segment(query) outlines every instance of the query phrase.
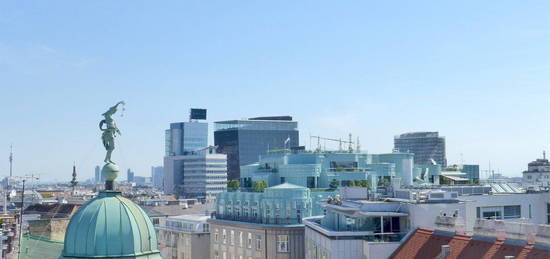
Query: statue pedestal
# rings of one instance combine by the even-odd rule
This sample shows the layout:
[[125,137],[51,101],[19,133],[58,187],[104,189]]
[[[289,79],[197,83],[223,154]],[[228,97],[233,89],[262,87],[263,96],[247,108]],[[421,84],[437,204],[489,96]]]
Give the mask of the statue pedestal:
[[108,190],[113,190],[114,181],[117,177],[119,172],[119,168],[116,164],[110,163],[108,163],[103,166],[101,173],[103,177],[106,181],[106,185],[105,189]]

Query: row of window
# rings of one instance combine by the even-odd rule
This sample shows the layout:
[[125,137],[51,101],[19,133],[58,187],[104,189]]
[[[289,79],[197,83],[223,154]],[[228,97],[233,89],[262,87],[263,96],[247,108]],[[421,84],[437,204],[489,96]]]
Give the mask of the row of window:
[[[230,258],[227,257],[227,255],[226,251],[222,251],[222,259],[236,259],[234,255],[230,255]],[[214,251],[215,259],[220,259],[220,256],[218,251],[216,250]],[[239,255],[238,259],[244,259],[243,255]],[[247,259],[253,259],[253,257],[252,256],[248,256]],[[262,259],[257,257],[256,259]]]
[[521,205],[513,205],[509,206],[501,206],[479,207],[476,208],[476,214],[477,218],[490,219],[512,219],[521,218]]
[[[221,241],[220,236],[219,229],[214,229],[214,243],[220,243],[233,245],[237,245],[242,248],[245,244],[244,242],[243,244],[244,232],[240,231],[236,234],[234,230],[230,230],[222,229],[221,232]],[[288,241],[289,243],[288,235],[277,235],[276,245],[277,249],[277,252],[284,253],[288,253]],[[255,248],[258,252],[262,250],[262,235],[255,234]],[[247,233],[246,246],[248,249],[252,249],[253,241],[253,233]]]
[[[235,245],[236,240],[235,237],[235,231],[233,230],[227,231],[226,229],[222,229],[221,236],[222,236],[221,241],[224,244],[228,244]],[[260,235],[256,235],[256,242],[255,247],[257,251],[261,251],[262,247],[262,236]],[[247,238],[246,247],[250,249],[252,248],[253,237],[253,233],[247,233]],[[244,232],[240,231],[239,231],[237,235],[238,237],[238,244],[239,248],[244,246],[243,240]],[[215,228],[214,236],[214,240],[215,244],[220,242],[219,237],[219,230]],[[229,236],[228,237],[227,232],[229,232]]]

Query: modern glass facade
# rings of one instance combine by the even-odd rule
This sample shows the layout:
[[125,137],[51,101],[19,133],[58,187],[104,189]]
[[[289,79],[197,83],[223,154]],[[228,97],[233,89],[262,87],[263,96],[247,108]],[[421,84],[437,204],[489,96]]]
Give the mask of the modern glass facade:
[[[278,225],[301,224],[302,218],[312,216],[314,211],[311,207],[319,206],[313,202],[311,191],[307,188],[286,183],[265,189],[264,192],[224,192],[217,195],[216,202],[216,218],[220,219],[255,223],[262,224],[274,224]],[[320,209],[316,209],[315,212],[319,213]]]
[[178,123],[171,123],[170,128],[165,131],[165,156],[171,156],[183,155],[185,154],[201,148],[207,147],[208,143],[208,123],[198,122],[182,122]]
[[259,155],[267,153],[268,150],[273,150],[294,147],[299,145],[299,134],[297,122],[293,121],[290,116],[284,116],[280,117],[272,117],[252,118],[248,120],[239,120],[216,122],[214,136],[215,145],[218,146],[218,152],[227,154],[228,158],[228,179],[239,179],[240,173],[240,166],[257,162],[259,159]]
[[472,181],[472,183],[476,183],[479,182],[480,178],[479,173],[480,175],[480,172],[479,165],[468,165],[464,164],[466,165],[462,165],[461,171],[464,173],[466,173],[466,177]]
[[444,168],[447,164],[445,146],[445,138],[439,136],[438,132],[415,132],[411,133],[407,133],[394,137],[394,148],[400,152],[414,153],[414,164],[431,164],[432,159]]

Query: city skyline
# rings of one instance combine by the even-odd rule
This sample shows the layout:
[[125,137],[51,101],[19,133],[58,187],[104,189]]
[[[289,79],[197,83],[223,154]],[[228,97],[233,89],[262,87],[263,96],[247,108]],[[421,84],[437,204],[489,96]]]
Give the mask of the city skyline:
[[[161,165],[164,154],[164,131],[171,122],[187,121],[189,108],[208,108],[209,143],[213,144],[213,122],[232,119],[290,114],[298,123],[301,144],[310,147],[310,134],[333,138],[360,137],[362,149],[371,153],[392,152],[394,135],[417,131],[437,131],[446,138],[448,164],[461,163],[479,164],[482,171],[489,167],[509,176],[520,176],[530,162],[542,156],[542,150],[550,150],[550,112],[548,108],[550,75],[550,24],[546,15],[550,12],[550,3],[527,4],[511,2],[463,2],[459,5],[440,3],[355,3],[347,5],[329,2],[311,3],[286,3],[218,3],[206,6],[197,3],[135,4],[103,2],[77,3],[62,1],[54,3],[0,3],[0,87],[2,91],[0,115],[4,123],[0,131],[0,177],[9,175],[9,151],[13,143],[15,176],[39,172],[42,180],[70,181],[73,160],[76,164],[79,180],[93,177],[94,167],[102,161],[103,153],[97,124],[101,118],[99,111],[119,100],[127,101],[125,116],[117,119],[122,135],[113,154],[121,168],[131,168],[139,175],[149,176],[151,166]],[[113,100],[102,100],[104,91],[113,94]]]

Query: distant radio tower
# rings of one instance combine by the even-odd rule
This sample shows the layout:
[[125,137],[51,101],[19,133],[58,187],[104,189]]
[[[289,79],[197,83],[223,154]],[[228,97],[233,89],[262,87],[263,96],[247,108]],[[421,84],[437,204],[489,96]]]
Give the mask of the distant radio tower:
[[10,179],[12,176],[12,170],[13,158],[12,145],[10,145],[10,154],[9,158],[10,166]]

